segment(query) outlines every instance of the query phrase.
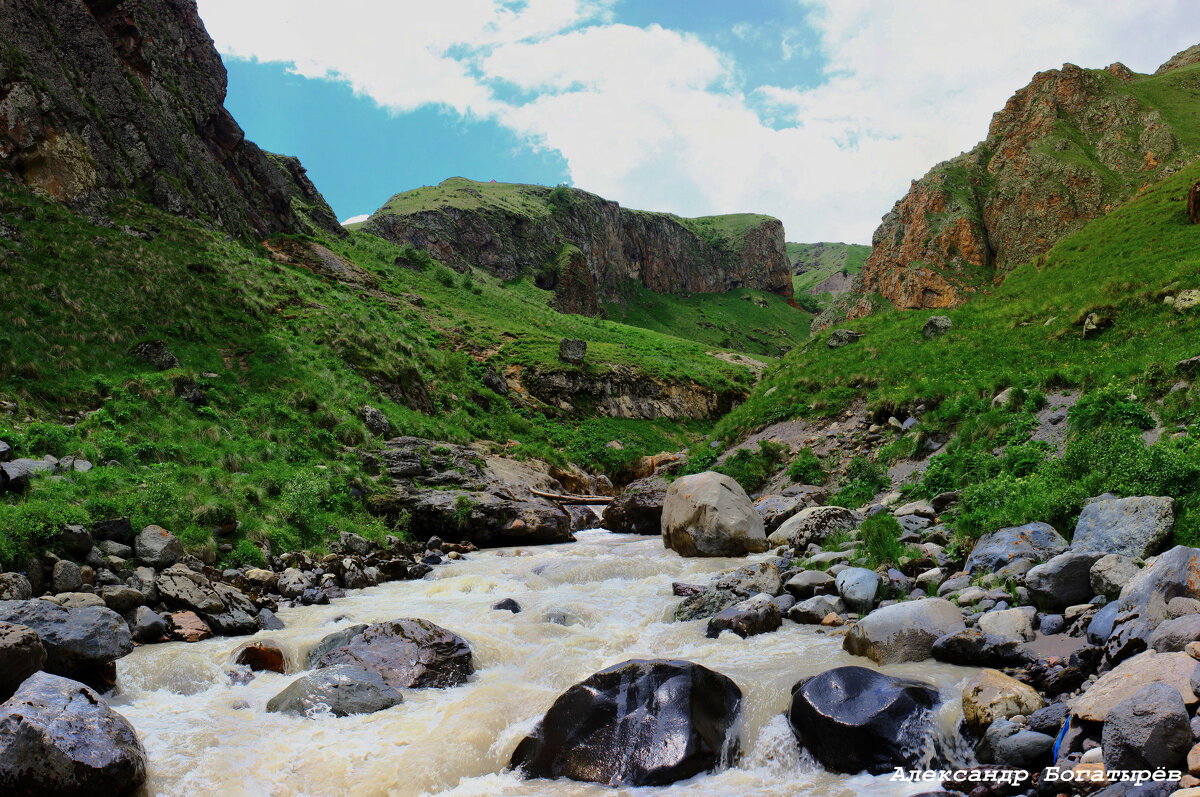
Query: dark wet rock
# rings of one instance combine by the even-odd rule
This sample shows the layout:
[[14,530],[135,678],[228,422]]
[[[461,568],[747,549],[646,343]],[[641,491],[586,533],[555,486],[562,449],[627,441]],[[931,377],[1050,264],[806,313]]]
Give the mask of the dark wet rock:
[[1144,686],[1131,696],[1112,707],[1105,716],[1101,743],[1104,753],[1104,763],[1107,769],[1125,769],[1183,768],[1184,760],[1193,743],[1188,713],[1183,698],[1177,689],[1164,683],[1154,683]]
[[92,679],[96,670],[131,652],[134,645],[129,629],[120,615],[105,607],[91,607],[67,609],[42,600],[0,602],[0,621],[27,626],[37,633],[46,651],[46,669],[55,674]]
[[1067,704],[1063,702],[1056,702],[1039,709],[1028,716],[1026,725],[1028,729],[1056,737],[1068,719],[1069,711]]
[[84,526],[76,524],[67,524],[62,527],[59,532],[52,540],[52,545],[56,546],[62,550],[64,554],[77,559],[83,559],[91,550],[93,546],[93,540],[92,535]]
[[92,535],[97,540],[105,540],[125,544],[129,542],[132,536],[132,527],[128,517],[119,517],[93,522],[92,527]]
[[1095,500],[1086,504],[1080,513],[1070,550],[1122,555],[1134,559],[1144,558],[1157,552],[1169,537],[1174,525],[1175,510],[1173,498],[1168,497],[1133,497]]
[[922,741],[933,730],[929,714],[937,700],[937,691],[930,685],[916,680],[892,677],[863,667],[846,666],[829,670],[799,683],[794,687],[788,718],[797,739],[828,770],[850,774],[865,771],[875,774],[891,771],[895,766],[912,767],[917,763]]
[[215,582],[212,587],[223,605],[222,611],[206,613],[204,618],[217,633],[229,636],[255,633],[258,629],[256,618],[256,609],[253,603],[246,595],[230,585],[220,582]]
[[138,560],[144,565],[158,569],[166,568],[180,561],[185,554],[182,545],[174,535],[159,526],[151,525],[144,528],[137,536],[134,541],[134,553]]
[[506,598],[492,605],[492,610],[504,611],[508,611],[514,614],[519,613],[522,611],[520,604],[515,600],[511,598]]
[[1049,735],[1026,729],[1019,725],[1007,720],[1002,719],[994,722],[988,727],[981,742],[976,751],[978,759],[985,763],[994,763],[1019,769],[1035,770],[1048,763],[1056,739]]
[[451,687],[465,682],[474,671],[471,649],[466,641],[452,632],[426,620],[406,618],[369,626],[342,646],[330,650],[319,658],[318,665],[323,667],[340,664],[351,664],[378,670],[388,684],[396,688]]
[[972,574],[993,572],[1020,558],[1026,558],[1036,561],[1043,561],[1067,550],[1068,543],[1054,528],[1044,523],[1036,522],[1017,527],[1005,528],[983,537],[977,542],[966,563],[967,571]]
[[130,623],[131,632],[134,639],[141,642],[157,642],[167,635],[167,623],[161,616],[148,607],[143,605],[136,608]]
[[144,782],[146,775],[146,754],[133,727],[124,717],[112,710],[98,694],[83,684],[41,671],[28,678],[11,698],[0,707],[0,792],[15,795],[119,795],[132,793]]
[[789,609],[787,613],[788,619],[801,624],[819,624],[829,614],[845,615],[849,610],[839,596],[833,595],[819,595],[799,602]]
[[622,491],[604,510],[602,518],[602,527],[614,532],[653,535],[661,535],[661,521],[664,502],[668,485],[664,478],[651,476],[629,483]]
[[1091,644],[1102,645],[1107,641],[1113,630],[1119,607],[1117,602],[1110,602],[1103,607],[1090,619],[1086,632],[1086,637]]
[[777,565],[772,562],[760,562],[752,565],[747,565],[722,574],[715,579],[711,585],[688,591],[689,593],[675,610],[674,617],[677,621],[685,621],[708,618],[748,598],[761,593],[773,595],[781,590],[781,575]]
[[358,666],[344,664],[321,668],[296,680],[267,703],[267,712],[305,714],[328,711],[339,717],[377,712],[399,704],[403,701],[402,694],[386,682],[379,671]]
[[664,660],[631,660],[601,671],[569,689],[556,700],[532,734],[519,743],[510,762],[531,777],[567,778],[616,786],[658,786],[689,778],[721,764],[740,707],[741,691],[733,681],[720,674],[691,662]]
[[36,632],[26,626],[0,622],[0,702],[10,698],[24,680],[43,668],[46,660],[46,652]]
[[709,621],[705,635],[710,638],[717,638],[722,631],[729,630],[743,638],[773,631],[782,626],[782,617],[779,607],[770,599],[761,595],[738,603],[714,615]]
[[259,630],[280,630],[285,627],[284,623],[279,619],[271,609],[267,608],[262,608],[257,613],[255,617],[255,621]]
[[837,593],[835,578],[824,571],[806,570],[798,573],[786,582],[785,587],[790,594],[801,601],[817,595]]
[[933,644],[931,649],[932,657],[939,661],[966,666],[991,667],[1018,666],[1026,662],[1030,657],[1019,640],[985,634],[977,628],[966,628],[938,638]]

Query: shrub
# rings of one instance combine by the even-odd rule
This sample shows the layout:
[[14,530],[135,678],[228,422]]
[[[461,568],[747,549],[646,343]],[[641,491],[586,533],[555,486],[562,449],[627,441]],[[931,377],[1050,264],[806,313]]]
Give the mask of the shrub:
[[1105,426],[1127,426],[1142,430],[1152,429],[1155,425],[1153,417],[1148,411],[1129,396],[1125,389],[1113,382],[1103,388],[1087,394],[1080,398],[1076,404],[1069,409],[1068,416],[1072,431],[1084,431]]
[[243,538],[235,545],[233,550],[224,557],[221,564],[222,569],[238,568],[244,566],[263,567],[265,563],[265,557],[261,549],[248,539]]
[[863,505],[869,501],[880,491],[886,488],[890,483],[885,469],[878,463],[863,457],[854,457],[848,466],[845,480],[838,491],[829,500],[830,505],[840,506],[853,509]]
[[823,483],[825,476],[820,460],[811,450],[806,448],[802,450],[793,460],[788,467],[786,473],[789,478],[798,483],[816,485]]
[[25,454],[33,458],[40,458],[47,454],[57,457],[65,456],[68,452],[68,445],[71,437],[67,429],[56,424],[37,422],[31,424],[25,429],[24,438]]
[[903,556],[911,552],[908,547],[898,541],[902,531],[899,523],[895,517],[886,513],[880,513],[864,520],[860,528],[862,545],[872,568],[888,563],[895,563]]
[[746,448],[740,449],[714,469],[719,472],[729,476],[737,481],[747,493],[753,492],[769,481],[778,469],[783,457],[783,446],[762,439],[757,450]]
[[31,498],[15,504],[0,504],[0,555],[0,561],[12,563],[33,552],[36,548],[46,544],[57,534],[64,524],[87,524],[89,520],[88,514],[84,508],[60,498]]

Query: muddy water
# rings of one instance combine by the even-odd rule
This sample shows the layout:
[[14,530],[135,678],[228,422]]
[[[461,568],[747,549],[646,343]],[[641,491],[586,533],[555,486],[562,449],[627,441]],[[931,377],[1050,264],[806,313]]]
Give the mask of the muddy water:
[[[684,559],[664,550],[659,539],[586,531],[575,544],[478,553],[468,560],[440,567],[424,581],[393,583],[353,593],[327,606],[281,610],[286,630],[259,633],[282,644],[295,661],[304,661],[307,648],[338,627],[408,616],[427,618],[464,636],[473,648],[478,673],[468,684],[449,690],[407,690],[404,704],[369,716],[308,718],[266,713],[265,704],[297,676],[262,673],[245,686],[232,683],[226,673],[230,654],[245,638],[141,647],[118,663],[120,692],[113,702],[141,734],[151,764],[145,795],[200,795],[288,797],[450,795],[714,795],[743,796],[901,794],[924,790],[881,777],[832,775],[809,763],[797,748],[783,715],[794,681],[837,665],[869,663],[841,651],[840,638],[788,622],[777,632],[744,640],[727,633],[715,641],[704,638],[704,622],[671,623],[672,581],[705,582],[709,576],[747,560]],[[568,781],[523,780],[504,769],[513,749],[563,690],[601,668],[633,657],[672,657],[699,662],[734,679],[745,694],[740,733],[743,756],[737,767],[666,787],[620,790]],[[884,668],[888,673],[921,677],[937,685],[949,698],[937,721],[948,732],[961,716],[958,697],[972,670],[929,662]],[[525,610],[517,615],[489,610],[492,602],[514,597]],[[545,622],[546,612],[567,612],[570,625]]]

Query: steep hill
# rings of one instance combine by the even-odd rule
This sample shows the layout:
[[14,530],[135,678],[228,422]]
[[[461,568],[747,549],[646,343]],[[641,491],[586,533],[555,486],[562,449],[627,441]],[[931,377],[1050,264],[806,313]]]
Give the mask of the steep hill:
[[1159,180],[1178,171],[1200,151],[1200,66],[1184,52],[1152,75],[1138,75],[1118,62],[1104,69],[1084,69],[1071,64],[1036,75],[1030,84],[1017,92],[993,118],[987,138],[969,152],[934,167],[887,214],[873,236],[873,251],[853,292],[820,317],[813,328],[826,328],[840,318],[857,318],[886,303],[905,309],[955,307],[980,290],[990,289],[1018,265],[1042,255],[1058,241]]
[[410,245],[457,269],[480,267],[509,280],[525,273],[534,277],[539,285],[555,291],[557,307],[564,312],[597,315],[604,303],[621,303],[640,286],[659,294],[723,293],[738,288],[753,288],[791,298],[792,290],[781,222],[768,216],[744,214],[687,219],[672,215],[621,208],[617,203],[575,188],[477,182],[453,177],[434,187],[420,188],[394,196],[368,219],[363,229],[399,245]]
[[860,272],[871,251],[871,247],[866,245],[825,242],[811,243],[789,243],[785,245],[793,271],[793,289],[796,294],[806,292],[814,296],[820,296],[824,294],[837,295],[849,290],[853,277]]
[[46,3],[35,0],[10,0],[0,14],[0,171],[43,195],[98,213],[109,200],[137,197],[170,212],[204,220],[236,235],[315,230],[338,236],[342,231],[328,205],[308,179],[298,160],[265,153],[249,141],[224,107],[227,74],[191,0],[92,0]]

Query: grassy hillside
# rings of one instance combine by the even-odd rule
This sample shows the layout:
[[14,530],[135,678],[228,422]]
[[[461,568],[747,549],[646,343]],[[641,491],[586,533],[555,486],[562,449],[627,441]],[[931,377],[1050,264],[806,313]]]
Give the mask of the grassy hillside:
[[[925,410],[918,432],[894,440],[891,457],[920,454],[925,436],[939,432],[960,434],[944,461],[926,477],[925,492],[991,483],[998,494],[975,493],[985,510],[970,524],[974,532],[1045,512],[1068,521],[1083,497],[1075,491],[1048,510],[1029,495],[1046,475],[1045,450],[1026,450],[1006,473],[992,451],[997,445],[1025,445],[1028,441],[1028,414],[991,410],[990,398],[1011,385],[1035,405],[1055,391],[1081,388],[1103,406],[1091,415],[1112,413],[1125,427],[1114,443],[1081,438],[1074,454],[1078,472],[1057,472],[1062,486],[1074,482],[1073,490],[1169,490],[1146,474],[1200,473],[1200,452],[1195,441],[1200,429],[1200,396],[1194,375],[1179,372],[1176,362],[1200,354],[1200,307],[1181,312],[1163,300],[1200,287],[1200,226],[1188,224],[1183,198],[1200,176],[1198,161],[1072,235],[1035,260],[1018,267],[992,292],[946,314],[955,327],[944,336],[926,340],[921,329],[932,311],[886,311],[842,326],[864,333],[862,340],[838,349],[827,348],[829,333],[820,334],[768,371],[750,399],[717,425],[713,438],[733,439],[772,422],[799,417],[831,417],[860,397],[880,419]],[[1186,540],[1200,541],[1200,497],[1194,485],[1166,493],[1184,496]],[[1123,432],[1139,434],[1148,422],[1145,407],[1168,427],[1165,441],[1147,454]],[[1192,425],[1191,437],[1170,441],[1171,432]],[[1090,315],[1101,330],[1085,337],[1084,326]],[[1080,421],[1080,428],[1103,426]],[[1143,457],[1158,457],[1152,467]]]
[[857,274],[870,255],[871,247],[867,245],[823,242],[813,243],[794,243],[788,242],[786,246],[788,258],[793,267],[795,274],[793,278],[793,287],[796,294],[804,293],[834,274],[843,270],[849,274]]
[[[405,215],[443,208],[455,208],[463,210],[495,209],[536,220],[551,216],[555,203],[567,201],[563,192],[580,190],[563,187],[551,188],[540,185],[475,181],[461,177],[452,177],[434,186],[427,186],[400,193],[390,198],[374,215]],[[710,242],[719,241],[731,248],[740,246],[745,233],[773,217],[746,213],[691,218],[681,217],[674,214],[648,211],[631,211],[648,215],[672,219]]]
[[[213,527],[234,517],[243,523],[236,541],[272,539],[278,548],[321,545],[331,531],[383,532],[352,491],[366,487],[356,449],[370,441],[360,410],[367,403],[383,410],[396,432],[458,442],[490,440],[516,454],[604,469],[643,454],[675,449],[702,434],[699,424],[567,416],[489,391],[482,381],[488,370],[563,368],[556,358],[561,337],[580,337],[589,343],[586,369],[595,376],[620,368],[649,379],[692,380],[713,390],[749,387],[751,371],[714,357],[711,344],[549,309],[550,295],[525,280],[506,283],[483,273],[458,274],[362,232],[324,244],[350,261],[327,264],[307,253],[311,240],[281,237],[260,245],[243,243],[134,202],[107,210],[113,226],[101,226],[4,182],[0,185],[0,299],[6,308],[0,350],[0,436],[21,456],[75,456],[110,465],[65,480],[37,479],[26,498],[0,498],[0,561],[51,534],[60,522],[129,514],[137,525],[152,522],[170,527],[199,553],[214,554]],[[159,372],[129,354],[133,345],[163,339],[181,366]],[[623,451],[604,447],[613,438],[623,441]],[[252,557],[252,545],[235,549]]]

